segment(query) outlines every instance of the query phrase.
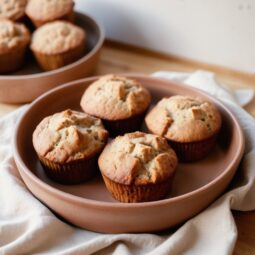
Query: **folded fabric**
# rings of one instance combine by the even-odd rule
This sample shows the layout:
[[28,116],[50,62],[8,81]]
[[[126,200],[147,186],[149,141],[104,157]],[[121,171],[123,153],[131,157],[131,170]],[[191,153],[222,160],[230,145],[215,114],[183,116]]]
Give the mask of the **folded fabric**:
[[254,96],[254,89],[237,89],[233,91],[222,85],[219,85],[216,80],[215,74],[207,71],[200,70],[195,72],[191,75],[190,73],[180,72],[176,72],[160,71],[153,74],[154,77],[157,77],[171,80],[178,81],[199,89],[204,90],[210,94],[222,100],[227,101],[235,102],[241,106],[245,106],[251,102]]
[[255,120],[237,104],[235,94],[218,84],[213,74],[206,72],[200,71],[192,74],[164,72],[156,73],[156,76],[181,81],[189,85],[203,89],[222,100],[238,119],[244,131],[246,145],[244,157],[238,171],[238,176],[233,181],[231,190],[223,195],[204,211],[184,224],[178,229],[165,231],[158,234],[102,234],[80,229],[70,225],[60,220],[28,191],[20,177],[16,168],[12,153],[11,141],[16,120],[28,106],[23,107],[12,113],[0,119],[0,202],[1,206],[0,215],[0,254],[105,254],[169,254],[173,255],[187,254],[191,255],[200,254],[213,254],[221,255],[232,254],[237,236],[236,227],[231,213],[231,209],[246,211],[255,209],[255,139],[253,135],[255,128]]

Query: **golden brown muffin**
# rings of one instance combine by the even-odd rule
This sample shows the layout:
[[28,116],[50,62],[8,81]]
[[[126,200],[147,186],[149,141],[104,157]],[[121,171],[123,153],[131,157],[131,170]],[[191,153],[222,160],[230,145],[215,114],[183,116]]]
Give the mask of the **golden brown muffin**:
[[144,116],[151,102],[151,97],[149,92],[140,83],[135,80],[117,75],[107,75],[102,77],[90,85],[85,91],[81,100],[81,108],[87,113],[102,119],[106,127],[112,136],[138,130],[140,127]]
[[66,20],[70,22],[73,22],[74,16],[73,10],[74,4],[73,0],[30,0],[27,5],[26,9],[26,13],[36,27],[42,26],[46,23],[51,22],[57,20]]
[[0,19],[8,19],[14,21],[20,21],[25,15],[25,9],[27,4],[27,0],[0,0]]
[[119,136],[106,146],[99,158],[99,167],[105,182],[107,188],[111,193],[114,198],[122,202],[141,202],[157,200],[163,198],[170,190],[172,181],[178,162],[175,152],[170,147],[165,139],[155,135],[138,132],[126,134],[123,136]]
[[32,42],[30,47],[34,54],[40,66],[45,70],[52,70],[66,65],[75,61],[80,58],[84,54],[85,50],[85,45],[86,35],[83,29],[68,22],[62,21],[56,21],[54,22],[48,23],[42,26],[35,31],[32,37]]
[[46,174],[55,181],[66,184],[70,184],[79,183],[87,180],[96,174],[97,167],[97,159],[107,141],[108,133],[103,126],[101,120],[84,113],[70,110],[65,110],[65,111],[49,116],[43,119],[36,128],[33,134],[33,144],[36,152],[40,160],[44,167]]
[[0,73],[5,73],[17,70],[19,68],[22,66],[26,50],[29,44],[30,40],[30,33],[28,29],[24,25],[20,23],[15,23],[9,20],[0,20]]
[[177,154],[179,159],[183,161],[194,161],[203,158],[210,152],[216,141],[217,134],[219,133],[221,126],[221,117],[219,112],[213,104],[202,99],[188,96],[181,96],[177,95],[169,98],[163,98],[148,114],[145,119],[146,124],[149,130],[153,133],[165,137],[169,142]]

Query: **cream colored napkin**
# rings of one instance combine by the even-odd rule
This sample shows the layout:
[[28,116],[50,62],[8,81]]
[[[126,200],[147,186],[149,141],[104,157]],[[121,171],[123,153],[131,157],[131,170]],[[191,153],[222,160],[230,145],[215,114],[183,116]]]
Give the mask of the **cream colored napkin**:
[[237,230],[230,209],[242,210],[242,211],[255,209],[255,139],[253,135],[255,128],[255,120],[236,103],[235,95],[219,85],[215,80],[213,74],[201,71],[192,74],[162,72],[155,75],[165,78],[177,79],[190,85],[198,87],[220,98],[238,118],[244,131],[246,143],[245,155],[239,170],[238,178],[233,184],[232,190],[222,196],[209,207],[201,213],[187,222],[178,229],[164,232],[159,234],[100,234],[76,228],[61,221],[46,207],[35,198],[26,188],[17,171],[12,154],[11,141],[16,120],[28,106],[23,107],[0,120],[0,242],[0,254],[95,254],[165,254],[178,255],[185,254],[194,255],[199,254],[224,255],[232,253],[237,236]]

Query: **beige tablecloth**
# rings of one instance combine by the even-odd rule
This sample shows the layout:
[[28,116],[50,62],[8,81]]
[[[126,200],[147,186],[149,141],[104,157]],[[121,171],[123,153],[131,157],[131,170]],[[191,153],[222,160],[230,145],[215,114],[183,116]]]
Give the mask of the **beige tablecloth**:
[[231,191],[223,195],[208,208],[198,215],[187,222],[182,226],[174,231],[166,231],[160,234],[99,234],[73,227],[61,221],[46,207],[31,195],[18,175],[12,154],[11,141],[16,120],[28,106],[23,107],[0,120],[0,243],[0,254],[89,254],[93,253],[100,254],[169,254],[173,255],[188,254],[226,255],[232,253],[237,236],[237,230],[231,213],[231,209],[246,211],[255,209],[255,187],[254,183],[255,175],[255,120],[236,103],[238,102],[244,103],[252,97],[252,91],[238,91],[239,98],[233,93],[223,88],[216,82],[212,73],[199,71],[192,74],[161,72],[154,75],[181,81],[189,85],[201,88],[221,99],[237,117],[244,131],[246,143],[245,155],[238,171],[239,175]]

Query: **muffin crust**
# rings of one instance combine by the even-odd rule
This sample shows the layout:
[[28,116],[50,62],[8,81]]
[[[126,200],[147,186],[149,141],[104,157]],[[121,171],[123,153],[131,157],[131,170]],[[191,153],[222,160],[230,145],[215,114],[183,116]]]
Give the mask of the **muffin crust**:
[[70,23],[65,21],[56,21],[54,22],[48,23],[42,26],[35,31],[32,37],[31,49],[34,51],[49,55],[60,54],[68,51],[75,48],[80,45],[85,43],[85,31],[81,28]]
[[19,23],[15,23],[11,21],[7,20],[0,20],[0,54],[8,53],[8,52],[12,51],[12,50],[20,47],[21,48],[25,47],[29,43],[30,39],[30,33],[29,31],[23,24]]
[[7,0],[9,1],[4,0],[0,0],[0,19],[6,18],[14,21],[17,20],[23,16],[24,16],[25,12],[25,9],[27,4],[27,0]]
[[106,146],[99,158],[99,166],[102,173],[108,178],[117,183],[128,185],[134,184],[137,185],[143,185],[159,183],[163,182],[173,175],[173,174],[178,162],[175,152],[171,149],[164,138],[155,135],[142,133],[143,132],[135,132],[118,137]]
[[71,0],[30,0],[27,5],[26,9],[26,13],[30,18],[43,21],[52,21],[56,19],[58,19],[66,15],[73,10],[74,2]]
[[179,142],[186,143],[204,140],[218,133],[221,126],[221,117],[215,106],[211,103],[199,98],[195,98],[187,96],[181,96],[173,96],[169,98],[163,98],[148,114],[145,119],[146,124],[149,130],[155,134],[166,137],[167,139]]
[[104,128],[101,122],[101,120],[84,113],[70,110],[67,110],[44,118],[36,128],[33,134],[33,144],[35,149],[39,156],[43,157],[53,162],[61,164],[82,159],[89,158],[103,149],[108,137],[108,133]]
[[86,90],[81,100],[81,106],[83,110],[89,114],[96,116],[100,118],[112,121],[117,120],[125,119],[143,112],[147,109],[151,101],[151,97],[147,89],[143,88],[140,83],[132,79],[127,78],[115,75],[107,75],[102,77],[98,80],[91,84]]

